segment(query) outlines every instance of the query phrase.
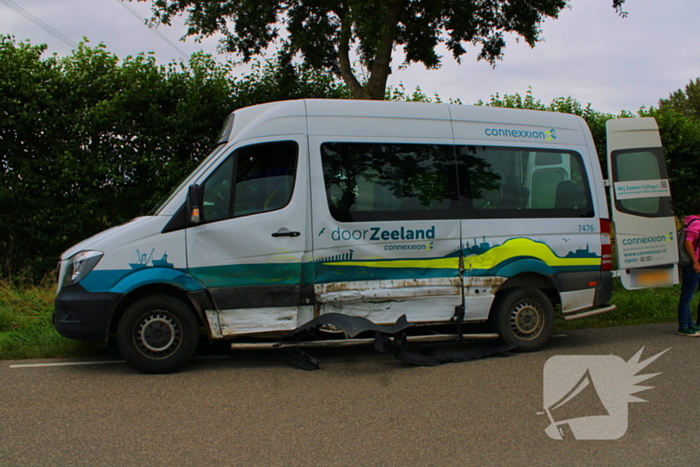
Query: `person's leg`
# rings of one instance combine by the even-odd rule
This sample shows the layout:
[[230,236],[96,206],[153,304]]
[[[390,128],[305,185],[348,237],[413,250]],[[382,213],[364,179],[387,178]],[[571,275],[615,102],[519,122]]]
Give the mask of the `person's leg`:
[[695,273],[692,268],[683,268],[682,275],[681,292],[678,309],[678,314],[679,330],[691,326],[693,323],[690,311],[690,303],[698,287],[700,275]]
[[[695,321],[696,326],[700,326],[700,302],[698,302],[697,310],[697,314],[696,323]],[[698,289],[696,290],[700,290],[700,279],[698,282]]]

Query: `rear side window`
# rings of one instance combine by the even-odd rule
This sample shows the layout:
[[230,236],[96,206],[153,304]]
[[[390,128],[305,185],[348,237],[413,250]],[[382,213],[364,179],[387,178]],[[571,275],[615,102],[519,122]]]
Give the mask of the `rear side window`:
[[276,142],[248,146],[238,149],[221,164],[208,178],[204,183],[204,196],[203,217],[204,222],[209,222],[276,210],[286,206],[291,199],[296,172],[298,147],[295,142]]
[[440,145],[330,142],[321,145],[321,154],[327,200],[333,218],[342,222],[389,220],[444,219],[459,217],[458,191],[453,149],[451,145]]
[[[613,178],[615,182],[634,182],[639,181],[641,185],[646,181],[658,181],[664,188],[668,188],[667,181],[668,175],[663,152],[659,147],[649,149],[641,149],[614,151],[612,155]],[[634,197],[618,199],[616,195],[615,203],[618,211],[644,217],[665,217],[673,215],[671,196]]]
[[457,150],[457,161],[461,188],[463,218],[532,218],[561,217],[593,217],[593,212],[589,185],[581,157],[578,153],[535,149],[473,146],[459,146]]

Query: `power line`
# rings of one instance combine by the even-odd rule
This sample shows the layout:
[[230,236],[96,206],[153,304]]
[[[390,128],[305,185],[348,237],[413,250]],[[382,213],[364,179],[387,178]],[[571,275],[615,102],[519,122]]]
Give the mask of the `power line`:
[[52,27],[14,3],[10,0],[0,0],[0,2],[6,5],[21,15],[68,45],[73,49],[79,48],[78,44]]
[[[180,58],[188,57],[188,54],[183,51],[175,44],[155,28],[147,27],[153,32],[166,42],[178,52],[181,56]],[[145,25],[145,19],[137,12],[131,7],[128,4],[121,0],[115,0],[124,7],[133,15],[138,19],[142,25]]]

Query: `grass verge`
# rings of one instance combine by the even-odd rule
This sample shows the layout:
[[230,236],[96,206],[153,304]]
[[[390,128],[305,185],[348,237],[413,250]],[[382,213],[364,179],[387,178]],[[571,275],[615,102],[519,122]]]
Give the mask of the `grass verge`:
[[[39,285],[25,283],[15,283],[0,280],[0,360],[17,359],[100,356],[110,352],[114,353],[114,348],[102,349],[89,344],[64,338],[57,333],[52,324],[53,303],[55,292],[55,283],[49,276]],[[615,311],[585,319],[567,322],[560,318],[557,323],[557,330],[566,330],[660,323],[675,322],[677,318],[677,305],[680,292],[680,285],[671,288],[625,291],[616,279],[611,302],[619,307]],[[697,297],[690,309],[695,309]]]
[[[565,321],[561,317],[557,322],[557,330],[568,330],[590,328],[594,328],[676,322],[678,301],[680,296],[680,285],[668,288],[647,289],[631,291],[625,290],[617,278],[614,282],[611,303],[617,305],[617,310],[581,320]],[[691,310],[693,310],[697,301],[697,296],[691,304]]]
[[37,285],[19,281],[15,283],[8,281],[0,280],[0,359],[20,359],[93,356],[101,354],[103,350],[89,344],[67,339],[59,335],[52,324],[53,302],[55,294],[55,284],[51,278],[46,278],[43,282]]

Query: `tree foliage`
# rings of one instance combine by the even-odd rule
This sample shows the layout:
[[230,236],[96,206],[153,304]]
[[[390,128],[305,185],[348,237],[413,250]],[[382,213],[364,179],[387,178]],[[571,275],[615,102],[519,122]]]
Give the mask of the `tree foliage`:
[[[436,49],[442,43],[458,63],[470,45],[477,48],[477,60],[485,60],[492,64],[503,58],[507,33],[521,38],[532,47],[541,39],[541,24],[548,18],[556,18],[562,9],[570,6],[567,0],[301,0],[136,0],[153,2],[153,21],[169,25],[173,17],[186,14],[187,35],[202,38],[221,33],[221,50],[240,54],[245,61],[262,53],[272,45],[279,45],[287,57],[300,55],[305,63],[316,69],[329,71],[342,78],[355,98],[384,99],[387,79],[391,71],[392,56],[397,47],[403,50],[404,64],[421,63],[430,69],[439,68],[442,58]],[[353,67],[353,57],[357,57],[361,68],[367,72],[366,80],[361,79]],[[627,15],[622,9],[625,0],[613,0],[612,5],[621,16]]]
[[5,275],[28,267],[42,272],[52,268],[62,250],[83,238],[148,211],[207,153],[227,114],[239,107],[278,99],[308,97],[345,97],[346,90],[331,78],[299,68],[271,63],[258,65],[251,74],[238,79],[232,77],[232,65],[216,63],[211,56],[195,53],[187,64],[156,65],[153,56],[139,55],[121,61],[102,46],[91,47],[83,43],[71,56],[41,58],[45,48],[3,37],[0,41],[0,219],[0,264]]
[[670,108],[663,108],[640,109],[639,116],[647,116],[655,118],[659,126],[665,156],[668,167],[674,205],[676,214],[682,215],[698,214],[692,211],[692,202],[700,196],[698,189],[698,180],[700,180],[700,119],[694,118]]
[[639,115],[654,117],[659,125],[666,158],[669,168],[673,193],[674,206],[678,214],[687,215],[696,213],[692,211],[692,202],[700,196],[697,189],[700,178],[700,77],[693,80],[691,79],[684,89],[679,89],[671,93],[668,98],[659,100],[659,108],[641,109]]
[[669,98],[665,99],[660,99],[659,103],[660,109],[672,109],[689,117],[700,119],[700,78],[697,78],[695,81],[691,80],[684,90],[680,89],[670,94]]

